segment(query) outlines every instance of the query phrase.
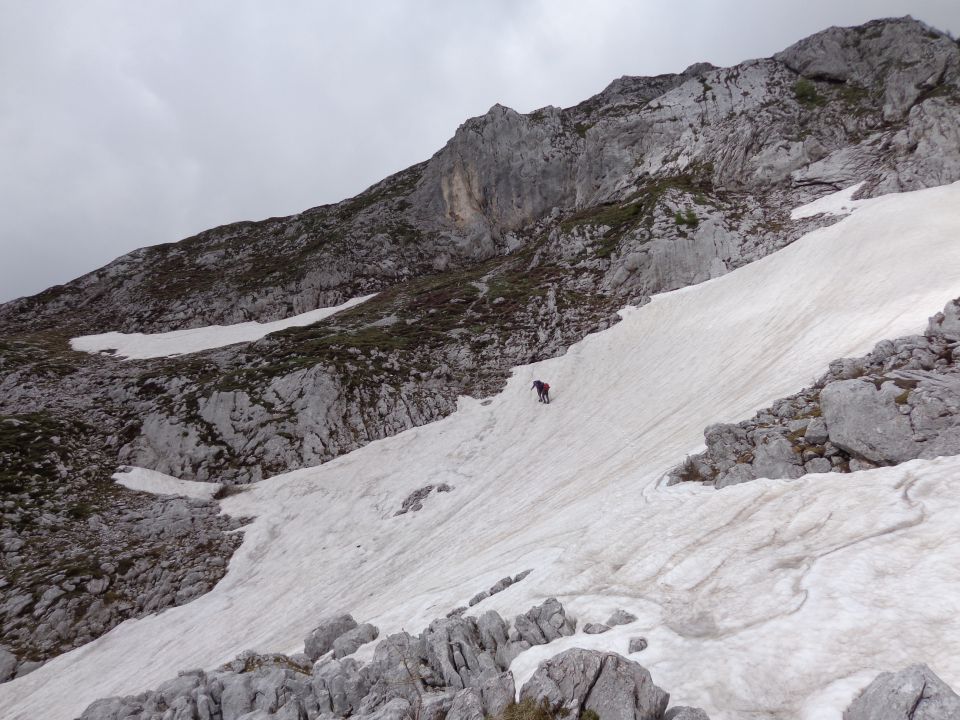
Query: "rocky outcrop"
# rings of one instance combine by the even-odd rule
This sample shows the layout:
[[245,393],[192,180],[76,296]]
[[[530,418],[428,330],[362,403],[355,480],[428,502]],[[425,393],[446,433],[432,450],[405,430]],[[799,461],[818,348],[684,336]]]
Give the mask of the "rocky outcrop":
[[[259,716],[301,720],[321,716],[379,718],[473,718],[498,717],[516,698],[516,687],[508,667],[515,654],[507,623],[495,612],[489,611],[479,618],[448,618],[435,620],[417,637],[404,632],[391,635],[377,643],[372,660],[364,666],[352,658],[324,657],[316,663],[308,656],[261,655],[250,651],[214,671],[190,670],[152,690],[135,696],[108,698],[94,702],[83,712],[83,720],[116,720],[138,718],[142,720],[172,711],[170,717],[236,720],[255,712]],[[313,654],[327,645],[326,638],[349,625],[349,614],[324,620],[307,640],[311,643],[320,642]],[[609,689],[596,696],[598,701],[622,691],[619,666],[614,662],[606,673]],[[340,639],[364,627],[360,626],[339,634]],[[550,616],[566,617],[561,606]],[[547,601],[552,610],[556,601]]]
[[960,301],[952,300],[930,320],[925,335],[881,341],[866,357],[837,359],[815,385],[758,412],[753,419],[734,424],[711,425],[704,432],[707,451],[688,458],[669,474],[669,482],[694,481],[707,482],[721,488],[762,477],[796,478],[808,473],[845,472],[901,463],[908,460],[960,454],[960,337],[955,320],[960,314]]
[[98,433],[80,422],[37,413],[0,417],[0,488],[3,492],[0,525],[0,634],[5,650],[0,648],[0,681],[25,674],[57,654],[82,645],[125,620],[186,603],[211,589],[226,572],[228,559],[243,537],[235,531],[244,521],[221,515],[217,502],[174,497],[157,497],[128,490],[108,478],[115,467],[97,443]]
[[550,598],[541,605],[533,607],[524,614],[516,617],[514,623],[516,633],[519,639],[533,645],[545,644],[561,637],[574,634],[576,623],[565,615],[562,605],[555,598]]
[[888,672],[881,674],[868,685],[843,714],[843,720],[952,720],[960,716],[960,697],[926,665],[912,665],[896,673]]
[[423,509],[423,502],[435,489],[437,493],[444,493],[452,491],[453,488],[447,483],[440,483],[437,485],[427,485],[412,492],[403,502],[400,509],[395,512],[394,516],[404,515],[408,512],[417,512]]
[[661,720],[669,700],[669,695],[654,684],[648,671],[638,664],[613,653],[604,653],[576,648],[564,652],[541,664],[520,692],[520,699],[531,699],[539,703],[545,700],[550,706],[565,709],[573,717],[581,717],[585,711],[591,710],[605,720]]
[[526,578],[532,571],[532,569],[528,569],[514,576],[506,576],[502,578],[489,588],[474,595],[468,602],[470,608],[491,596],[499,593],[516,583]]

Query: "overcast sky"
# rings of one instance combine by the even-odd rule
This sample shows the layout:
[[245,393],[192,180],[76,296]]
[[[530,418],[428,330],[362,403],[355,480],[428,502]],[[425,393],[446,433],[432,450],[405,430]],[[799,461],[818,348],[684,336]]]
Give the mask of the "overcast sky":
[[0,302],[37,291],[88,272],[137,247],[173,241],[226,222],[288,214],[353,195],[389,174],[429,157],[444,144],[461,122],[499,102],[524,112],[546,105],[570,106],[598,92],[615,77],[676,72],[699,60],[725,65],[771,54],[826,26],[857,24],[875,17],[910,14],[942,29],[960,33],[959,0],[807,0],[803,2],[679,0],[382,0],[356,2],[217,0],[0,0]]

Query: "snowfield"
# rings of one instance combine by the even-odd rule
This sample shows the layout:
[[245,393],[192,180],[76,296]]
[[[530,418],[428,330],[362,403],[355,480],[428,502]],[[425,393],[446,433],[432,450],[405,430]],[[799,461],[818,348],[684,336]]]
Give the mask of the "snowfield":
[[[189,604],[131,622],[0,689],[4,718],[66,720],[98,697],[143,691],[187,668],[214,667],[246,649],[293,653],[321,615],[343,610],[386,631],[417,631],[505,575],[533,568],[531,576],[470,609],[474,615],[493,607],[508,617],[554,595],[583,622],[602,622],[615,607],[631,610],[639,620],[602,635],[576,635],[523,653],[513,664],[519,687],[541,659],[574,645],[626,652],[628,636],[645,635],[650,648],[634,655],[678,704],[702,705],[714,720],[766,717],[836,719],[858,690],[880,671],[924,661],[949,684],[960,688],[960,550],[960,458],[940,459],[845,475],[809,475],[795,481],[759,480],[719,491],[696,485],[662,486],[664,471],[702,447],[702,431],[709,423],[738,420],[810,383],[837,357],[863,354],[879,340],[923,331],[928,316],[960,293],[960,183],[862,202],[838,224],[815,231],[775,254],[704,284],[658,296],[647,307],[623,310],[623,322],[576,345],[563,357],[516,369],[504,392],[484,403],[465,398],[450,418],[374,443],[329,463],[266,480],[221,502],[231,515],[256,515],[225,577],[213,591]],[[441,481],[455,486],[453,492],[428,497],[421,512],[392,517],[404,497],[416,488]],[[528,387],[538,377],[550,381],[554,402],[540,406]]]
[[73,350],[91,353],[109,352],[123,359],[145,359],[193,353],[238,343],[256,341],[270,334],[292,327],[306,326],[318,322],[339,312],[363,303],[376,295],[372,294],[351,299],[337,306],[317,309],[268,323],[248,322],[229,325],[216,325],[152,334],[111,332],[77,337],[70,340],[70,345]]
[[111,476],[118,483],[132,490],[151,493],[158,495],[175,495],[200,499],[211,499],[221,487],[221,484],[192,481],[179,479],[150,469],[134,467],[128,467]]

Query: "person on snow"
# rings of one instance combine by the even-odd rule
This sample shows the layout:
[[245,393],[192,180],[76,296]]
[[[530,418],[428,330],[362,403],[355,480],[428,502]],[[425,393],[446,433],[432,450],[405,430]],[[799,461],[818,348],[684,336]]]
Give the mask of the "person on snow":
[[536,389],[538,394],[538,401],[549,405],[549,384],[538,379],[533,382],[531,389]]

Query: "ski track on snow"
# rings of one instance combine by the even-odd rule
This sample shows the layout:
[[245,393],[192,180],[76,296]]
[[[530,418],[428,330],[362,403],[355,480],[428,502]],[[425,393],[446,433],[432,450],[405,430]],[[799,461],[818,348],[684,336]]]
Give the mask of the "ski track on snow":
[[[623,310],[623,322],[572,347],[565,356],[516,369],[504,392],[485,404],[465,397],[454,416],[369,445],[326,464],[263,481],[221,503],[226,513],[257,516],[218,587],[190,604],[122,624],[100,639],[57,658],[25,678],[0,686],[4,718],[61,720],[77,715],[95,698],[144,691],[190,667],[212,668],[246,649],[294,653],[319,617],[342,609],[381,627],[381,636],[404,628],[413,633],[505,575],[533,568],[531,576],[469,610],[475,615],[492,608],[510,617],[554,595],[583,623],[601,622],[618,606],[637,614],[638,621],[598,636],[579,634],[522,653],[512,665],[519,687],[541,660],[573,645],[625,652],[629,636],[645,635],[650,648],[634,656],[672,696],[671,703],[703,706],[714,720],[760,717],[836,719],[857,691],[879,672],[925,661],[949,684],[960,686],[960,543],[955,542],[960,505],[960,458],[940,459],[845,475],[809,475],[795,481],[760,480],[717,491],[697,485],[662,487],[662,474],[687,454],[701,449],[704,426],[745,418],[757,409],[812,382],[833,358],[863,354],[879,340],[922,331],[928,316],[960,293],[960,183],[865,201],[837,224],[814,231],[781,251],[709,282],[655,297],[645,308]],[[427,499],[421,512],[392,517],[404,497],[415,488],[448,480],[456,489]],[[527,393],[532,377],[546,378],[557,392],[548,408]]]

